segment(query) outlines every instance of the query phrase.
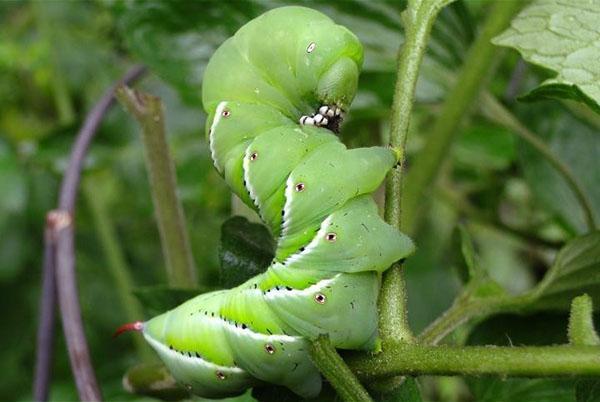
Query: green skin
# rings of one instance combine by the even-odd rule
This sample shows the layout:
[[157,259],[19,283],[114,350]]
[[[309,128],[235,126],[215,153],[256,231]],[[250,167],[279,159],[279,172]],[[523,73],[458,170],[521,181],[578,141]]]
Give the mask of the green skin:
[[370,194],[381,184],[386,174],[398,161],[391,149],[377,147],[348,150],[329,129],[297,124],[300,117],[315,112],[322,105],[335,106],[346,111],[355,94],[362,57],[362,47],[354,35],[319,12],[301,7],[283,7],[271,11],[249,22],[217,50],[207,67],[204,80],[203,101],[209,117],[207,128],[214,164],[231,188],[246,204],[255,209],[277,239],[276,257],[266,271],[233,289],[203,294],[143,324],[143,334],[179,382],[196,394],[207,397],[222,397],[238,394],[263,382],[284,385],[302,397],[314,397],[321,391],[321,376],[309,359],[307,342],[322,334],[328,334],[334,346],[345,349],[377,350],[377,303],[381,273],[394,262],[411,254],[414,248],[411,240],[384,222]]

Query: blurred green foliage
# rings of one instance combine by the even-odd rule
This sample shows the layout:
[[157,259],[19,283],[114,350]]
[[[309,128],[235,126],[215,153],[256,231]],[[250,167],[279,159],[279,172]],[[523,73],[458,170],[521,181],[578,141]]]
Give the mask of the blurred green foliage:
[[[203,131],[205,116],[201,110],[200,93],[203,68],[216,47],[243,23],[268,9],[290,3],[282,0],[234,1],[139,1],[109,0],[88,2],[0,2],[0,278],[0,289],[6,302],[2,304],[0,400],[29,400],[33,369],[44,219],[46,212],[56,206],[59,182],[67,163],[70,147],[84,116],[107,87],[137,61],[146,64],[152,72],[139,84],[147,91],[160,96],[165,103],[170,147],[177,167],[178,191],[183,202],[202,289],[219,286],[220,227],[231,214],[231,194],[213,168]],[[578,204],[563,180],[542,157],[509,130],[489,122],[476,106],[462,125],[439,180],[429,189],[430,207],[418,232],[413,234],[419,249],[406,265],[408,279],[410,321],[417,333],[449,306],[466,276],[457,227],[461,222],[474,240],[477,265],[511,294],[529,290],[550,267],[559,248],[539,246],[545,241],[561,244],[584,232],[584,221]],[[189,293],[165,289],[166,281],[139,137],[135,123],[117,106],[107,116],[86,160],[84,180],[91,195],[97,192],[110,221],[140,301],[148,315],[188,297]],[[396,53],[402,41],[402,2],[341,1],[328,3],[306,0],[298,3],[319,9],[354,31],[365,45],[365,66],[355,102],[341,138],[351,146],[366,146],[386,142],[388,117],[392,99]],[[525,105],[517,103],[506,86],[517,85],[517,93],[525,93],[551,76],[548,71],[530,67],[519,73],[517,53],[498,50],[495,73],[489,77],[487,87],[526,126],[541,137],[574,172],[593,203],[596,218],[600,221],[599,127],[597,116],[591,116],[582,107],[554,100]],[[123,389],[121,379],[128,368],[139,362],[130,336],[111,340],[112,331],[126,320],[86,197],[80,197],[77,209],[77,269],[85,327],[96,371],[106,400],[140,400]],[[421,149],[447,91],[487,10],[486,2],[458,2],[444,10],[436,23],[417,89],[417,102],[408,145],[408,170]],[[424,379],[421,386],[426,401],[575,401],[574,382],[503,380]],[[566,316],[544,312],[524,318],[512,316],[494,317],[479,325],[468,339],[470,343],[548,344],[566,335]],[[59,334],[53,367],[52,400],[77,400],[63,340]],[[244,236],[229,222],[230,235],[223,240],[222,255],[234,251],[232,245]],[[247,243],[241,253],[268,255],[265,250]],[[589,270],[597,267],[597,258],[584,276],[598,283]],[[246,265],[243,254],[235,265]],[[532,332],[538,322],[544,330]]]

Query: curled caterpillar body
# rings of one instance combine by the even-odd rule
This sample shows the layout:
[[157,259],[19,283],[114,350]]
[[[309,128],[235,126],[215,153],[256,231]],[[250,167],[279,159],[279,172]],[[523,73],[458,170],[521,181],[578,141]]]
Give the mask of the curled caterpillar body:
[[203,101],[208,115],[207,132],[214,165],[234,192],[247,204],[255,209],[277,240],[276,258],[265,272],[232,289],[203,294],[143,324],[142,332],[178,381],[191,391],[204,397],[222,397],[241,393],[248,388],[266,382],[284,385],[303,397],[313,397],[320,392],[321,378],[308,356],[308,342],[321,334],[328,334],[335,347],[347,349],[375,350],[377,343],[377,299],[381,273],[394,262],[411,254],[414,248],[410,239],[384,222],[370,194],[381,184],[386,174],[398,161],[391,150],[381,147],[346,149],[335,134],[355,94],[362,57],[362,47],[354,35],[319,12],[301,7],[283,7],[268,12],[245,25],[219,48],[209,62],[204,78]]

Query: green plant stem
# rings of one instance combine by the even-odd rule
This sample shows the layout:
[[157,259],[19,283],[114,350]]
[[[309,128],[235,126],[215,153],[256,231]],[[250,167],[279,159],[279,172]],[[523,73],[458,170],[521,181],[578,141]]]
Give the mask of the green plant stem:
[[569,342],[573,345],[600,345],[600,339],[594,328],[593,317],[593,304],[592,299],[588,294],[584,294],[573,299],[570,312],[568,330],[568,334]]
[[485,92],[481,96],[481,108],[484,115],[493,121],[511,130],[525,141],[543,156],[561,175],[575,196],[582,209],[587,226],[590,231],[594,230],[597,226],[594,217],[592,204],[580,183],[571,171],[568,166],[561,161],[543,141],[526,127],[489,93]]
[[[388,175],[386,182],[385,221],[400,230],[401,220],[402,179],[405,159],[404,155],[420,65],[423,59],[431,28],[440,9],[451,1],[445,0],[415,0],[409,2],[408,7],[404,14],[405,20],[405,41],[399,53],[398,69],[391,114],[390,126],[390,146],[397,151],[398,159],[398,164]],[[401,264],[394,264],[383,276],[382,286],[379,301],[379,326],[380,336],[384,339],[399,339],[405,341],[411,341],[413,336],[408,323],[406,306],[407,302],[406,288]]]
[[430,346],[410,344],[391,340],[384,347],[385,352],[377,355],[368,360],[349,358],[348,363],[361,380],[368,381],[377,378],[398,375],[484,375],[530,377],[567,376],[600,376],[600,346],[573,346],[569,345],[538,347],[458,346]]
[[162,101],[157,97],[123,86],[117,89],[116,96],[122,104],[139,123],[142,128],[142,139],[144,144],[146,165],[149,173],[150,185],[161,241],[162,249],[166,264],[169,283],[173,287],[190,288],[197,286],[196,271],[183,215],[183,209],[176,193],[176,181],[174,164],[170,156],[166,136]]
[[445,158],[449,155],[449,150],[454,139],[458,133],[458,128],[463,117],[477,98],[478,93],[482,85],[489,76],[492,68],[496,50],[490,41],[506,27],[514,14],[518,11],[522,4],[517,1],[497,1],[492,5],[482,29],[463,63],[463,67],[447,97],[440,114],[423,148],[419,153],[408,175],[405,194],[403,200],[403,229],[408,233],[414,233],[418,225],[419,217],[424,205],[424,193],[435,181]]
[[482,312],[477,310],[478,305],[473,304],[456,302],[447,310],[427,327],[423,331],[417,338],[419,343],[425,345],[436,345],[459,326],[467,322],[476,316],[482,315]]
[[561,101],[567,109],[581,120],[586,122],[589,125],[600,131],[600,115],[595,112],[585,104],[576,101],[565,99]]
[[434,321],[419,335],[417,339],[420,344],[427,345],[435,345],[445,338],[449,334],[461,325],[475,318],[481,319],[500,312],[518,312],[526,309],[530,302],[534,301],[534,296],[529,293],[519,296],[504,295],[500,296],[484,298],[474,298],[473,294],[482,283],[470,282],[456,299],[451,307]]
[[347,366],[330,342],[328,336],[322,335],[310,344],[310,354],[312,360],[326,378],[331,384],[343,401],[348,402],[372,402],[372,399],[364,388]]
[[[82,189],[87,202],[94,222],[94,226],[97,231],[100,243],[105,255],[107,262],[107,267],[113,279],[116,291],[126,315],[126,319],[131,322],[143,319],[144,315],[140,303],[133,295],[132,279],[129,272],[131,272],[125,260],[123,252],[119,244],[111,218],[104,197],[95,190],[97,188],[91,180],[87,179],[83,184]],[[153,360],[153,354],[142,337],[137,336],[132,338],[139,356],[145,360]]]

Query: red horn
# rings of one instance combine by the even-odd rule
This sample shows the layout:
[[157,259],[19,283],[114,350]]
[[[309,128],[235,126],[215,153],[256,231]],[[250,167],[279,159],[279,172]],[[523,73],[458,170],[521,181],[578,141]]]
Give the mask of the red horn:
[[137,322],[128,323],[124,324],[118,328],[117,329],[113,335],[113,339],[114,338],[120,335],[125,332],[132,331],[142,331],[143,329],[143,322],[141,321],[135,321]]

